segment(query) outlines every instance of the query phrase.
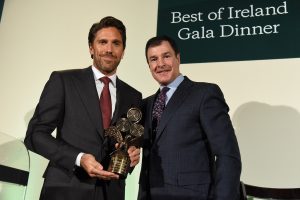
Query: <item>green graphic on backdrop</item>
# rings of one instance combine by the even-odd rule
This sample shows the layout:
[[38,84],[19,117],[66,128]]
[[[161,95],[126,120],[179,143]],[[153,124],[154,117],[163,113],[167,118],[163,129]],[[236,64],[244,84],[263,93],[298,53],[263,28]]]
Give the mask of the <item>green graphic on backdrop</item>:
[[1,23],[1,19],[4,5],[4,0],[0,0],[0,21]]
[[165,34],[169,35],[177,41],[181,50],[181,59],[182,63],[214,62],[227,61],[258,60],[267,59],[292,58],[300,57],[300,0],[231,0],[227,1],[213,0],[208,1],[206,0],[198,1],[200,0],[174,0],[172,4],[167,0],[159,0],[157,31],[158,35]]

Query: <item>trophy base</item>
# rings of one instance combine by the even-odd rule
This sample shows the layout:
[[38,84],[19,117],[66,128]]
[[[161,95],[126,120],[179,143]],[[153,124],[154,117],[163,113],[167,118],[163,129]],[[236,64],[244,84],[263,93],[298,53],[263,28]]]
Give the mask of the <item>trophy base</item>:
[[128,168],[130,163],[130,159],[127,152],[125,152],[121,150],[117,150],[112,154],[110,162],[108,169],[108,171],[118,174],[122,180],[123,179],[126,178],[128,173]]

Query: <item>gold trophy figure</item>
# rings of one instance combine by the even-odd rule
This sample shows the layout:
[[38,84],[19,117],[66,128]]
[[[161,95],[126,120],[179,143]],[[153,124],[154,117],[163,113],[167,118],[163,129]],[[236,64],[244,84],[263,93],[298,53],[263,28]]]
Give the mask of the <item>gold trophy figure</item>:
[[121,178],[127,178],[128,171],[130,164],[130,160],[129,156],[127,152],[129,146],[139,146],[141,142],[144,131],[144,127],[138,123],[141,121],[142,115],[141,111],[137,108],[130,108],[127,113],[127,118],[122,118],[118,120],[115,126],[110,126],[105,132],[105,136],[112,138],[117,141],[119,145],[115,151],[110,154],[111,158],[108,170],[109,171],[120,175]]

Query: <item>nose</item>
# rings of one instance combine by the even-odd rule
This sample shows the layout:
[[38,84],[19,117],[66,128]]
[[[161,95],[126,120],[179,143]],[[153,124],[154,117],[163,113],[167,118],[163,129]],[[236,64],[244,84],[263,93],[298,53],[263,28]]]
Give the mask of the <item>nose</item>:
[[157,62],[158,67],[161,67],[165,65],[163,58],[159,58],[158,57]]
[[112,50],[113,46],[111,43],[108,43],[106,46],[106,53],[111,54],[112,54]]

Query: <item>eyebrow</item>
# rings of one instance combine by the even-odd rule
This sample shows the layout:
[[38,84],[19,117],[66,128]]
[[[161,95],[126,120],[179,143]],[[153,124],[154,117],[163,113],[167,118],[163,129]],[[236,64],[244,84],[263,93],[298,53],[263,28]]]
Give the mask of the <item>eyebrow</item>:
[[115,39],[111,42],[113,42],[116,43],[114,42],[122,43],[122,41],[118,39]]
[[150,56],[149,59],[155,58],[159,57],[155,55],[152,56]]

